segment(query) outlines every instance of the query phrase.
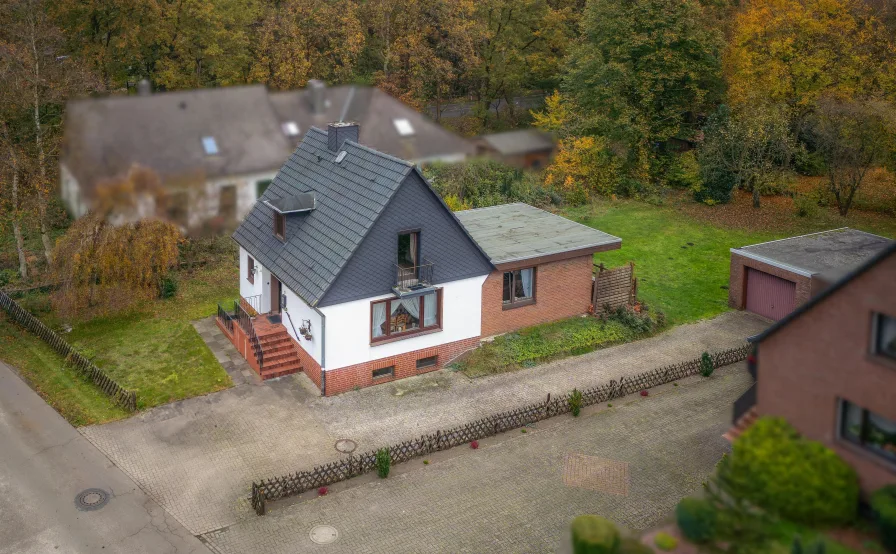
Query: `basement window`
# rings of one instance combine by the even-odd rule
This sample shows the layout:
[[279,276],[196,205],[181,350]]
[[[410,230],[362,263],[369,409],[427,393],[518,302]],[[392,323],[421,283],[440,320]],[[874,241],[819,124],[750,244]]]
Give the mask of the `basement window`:
[[394,365],[378,369],[372,371],[372,375],[373,379],[380,379],[394,376]]
[[416,362],[416,368],[421,369],[435,366],[438,362],[438,357],[436,354],[435,356],[431,356],[419,359]]

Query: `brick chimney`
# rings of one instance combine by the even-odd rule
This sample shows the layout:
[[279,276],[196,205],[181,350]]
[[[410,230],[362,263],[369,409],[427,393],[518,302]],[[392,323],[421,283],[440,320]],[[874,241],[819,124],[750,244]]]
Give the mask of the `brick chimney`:
[[328,124],[327,133],[328,131],[328,149],[333,152],[337,152],[342,150],[342,145],[347,140],[355,142],[359,142],[359,125],[354,122],[337,122]]
[[326,98],[325,100],[326,86],[322,80],[313,79],[308,81],[307,86],[312,115],[322,115],[326,109]]

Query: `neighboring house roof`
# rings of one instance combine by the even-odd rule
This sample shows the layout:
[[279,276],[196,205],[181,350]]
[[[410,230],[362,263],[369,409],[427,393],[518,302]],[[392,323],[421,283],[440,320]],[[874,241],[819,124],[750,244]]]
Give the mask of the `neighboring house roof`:
[[751,343],[758,343],[790,324],[794,320],[800,317],[831,296],[857,278],[891,256],[896,255],[896,242],[890,241],[888,245],[866,260],[829,287],[769,327],[763,332],[748,339]]
[[271,102],[282,124],[293,122],[298,125],[300,134],[313,126],[324,127],[327,123],[337,121],[354,121],[360,125],[359,142],[381,152],[417,163],[440,158],[461,158],[475,153],[475,146],[469,141],[446,129],[409,106],[374,87],[364,86],[339,86],[322,88],[323,105],[316,114],[313,108],[313,91],[311,87],[297,91],[270,93]]
[[502,155],[515,155],[554,149],[554,139],[548,134],[536,129],[523,129],[499,133],[484,135],[480,138],[487,146]]
[[731,249],[732,253],[737,254],[808,277],[816,274],[837,275],[857,267],[893,243],[892,239],[849,228],[832,230]]
[[492,264],[496,265],[591,248],[615,249],[621,247],[621,239],[598,230],[523,203],[513,203],[483,208],[454,212],[468,232],[490,258]]
[[[350,141],[345,141],[341,149],[347,154],[336,164],[337,153],[328,149],[327,132],[311,127],[300,146],[293,153],[235,233],[233,238],[261,264],[272,271],[283,283],[311,306],[317,305],[409,173],[415,170],[413,164],[382,153]],[[285,243],[273,235],[273,210],[263,202],[307,192],[314,192],[316,207],[310,212],[285,216],[286,234]]]
[[192,90],[188,91],[74,100],[68,103],[65,126],[65,145],[61,161],[72,173],[88,196],[99,181],[123,176],[134,163],[155,170],[163,180],[200,175],[206,178],[242,175],[273,171],[280,167],[292,148],[283,133],[264,85]]

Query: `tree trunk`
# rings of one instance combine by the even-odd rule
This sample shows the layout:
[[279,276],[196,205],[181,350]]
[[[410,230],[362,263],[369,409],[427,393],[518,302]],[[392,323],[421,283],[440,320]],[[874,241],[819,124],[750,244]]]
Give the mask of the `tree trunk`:
[[37,149],[40,181],[38,185],[37,196],[41,238],[48,267],[52,267],[52,244],[50,240],[47,219],[47,184],[46,157],[43,144],[40,117],[40,68],[39,55],[36,43],[36,30],[32,23],[31,34],[31,45],[34,58],[34,88],[33,99],[34,103],[35,143]]
[[19,264],[19,272],[22,280],[26,280],[28,276],[27,263],[24,248],[24,241],[21,229],[21,221],[19,209],[20,205],[19,200],[19,183],[18,160],[15,150],[10,140],[5,121],[2,126],[3,134],[3,138],[8,142],[9,154],[13,172],[12,179],[11,193],[12,207],[12,224]]
[[752,198],[752,202],[753,208],[760,209],[760,194],[758,185],[755,182],[753,186]]

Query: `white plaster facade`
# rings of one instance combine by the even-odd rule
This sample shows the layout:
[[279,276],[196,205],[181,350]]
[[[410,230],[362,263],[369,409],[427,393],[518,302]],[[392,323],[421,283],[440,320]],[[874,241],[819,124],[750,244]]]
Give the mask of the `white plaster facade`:
[[[440,284],[442,291],[442,331],[412,336],[391,342],[370,345],[370,326],[371,302],[394,296],[389,294],[328,306],[317,309],[311,307],[286,286],[282,288],[287,303],[282,322],[287,331],[326,371],[481,336],[482,288],[487,275]],[[256,271],[253,284],[248,281],[248,253],[240,247],[240,293],[243,298],[260,296],[259,313],[267,313],[271,307],[271,272],[255,260]],[[303,319],[311,322],[311,341],[296,335]]]

